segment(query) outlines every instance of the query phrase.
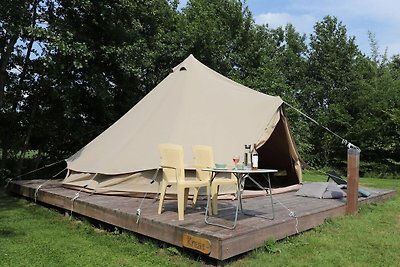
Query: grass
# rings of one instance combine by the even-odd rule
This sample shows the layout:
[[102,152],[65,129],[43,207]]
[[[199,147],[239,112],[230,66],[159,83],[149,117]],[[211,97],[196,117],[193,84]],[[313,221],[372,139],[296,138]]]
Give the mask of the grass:
[[140,239],[136,236],[119,230],[109,231],[94,227],[89,222],[72,219],[64,216],[55,210],[45,208],[25,200],[9,196],[0,190],[0,266],[180,266],[199,265],[177,249],[173,247],[160,247],[156,242],[145,239]]
[[[111,231],[92,226],[89,222],[69,218],[52,209],[48,209],[25,200],[10,196],[0,190],[0,266],[199,266],[204,264],[202,259],[173,247],[115,229]],[[354,216],[346,216],[333,219],[314,229],[281,241],[267,240],[264,247],[234,259],[227,264],[231,266],[297,266],[397,266],[400,261],[400,243],[397,239],[400,235],[400,197],[396,197],[381,204],[361,205],[359,213]],[[383,179],[361,178],[360,183],[365,186],[400,190],[400,179]],[[304,179],[308,181],[324,181],[325,177],[315,173],[307,173]]]
[[[32,159],[38,156],[39,152],[39,150],[29,150],[25,152],[24,158],[27,159]],[[21,155],[21,151],[11,151],[8,153],[10,153],[16,156],[16,158],[19,158]],[[0,149],[0,157],[2,157],[2,149]]]
[[[392,199],[380,204],[361,205],[358,214],[353,216],[346,216],[329,220],[324,224],[314,229],[278,242],[271,240],[266,241],[264,248],[259,249],[230,264],[230,266],[261,266],[268,262],[268,266],[398,266],[400,259],[400,243],[398,239],[400,235],[400,199],[397,195]],[[400,190],[400,179],[383,179],[361,178],[359,183],[363,186]],[[326,177],[310,172],[304,179],[308,181],[326,181]]]

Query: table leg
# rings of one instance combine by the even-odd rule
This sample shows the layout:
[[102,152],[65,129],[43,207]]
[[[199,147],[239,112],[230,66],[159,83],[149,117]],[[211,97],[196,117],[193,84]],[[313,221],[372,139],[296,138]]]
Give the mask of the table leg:
[[267,178],[269,186],[269,192],[271,203],[273,217],[271,218],[274,219],[275,217],[274,207],[272,195],[272,190],[271,186],[270,177],[269,173],[267,173]]
[[234,173],[234,174],[236,177],[238,182],[237,189],[237,195],[239,207],[239,210],[243,211],[242,198],[242,188],[244,188],[244,181],[245,175],[240,174],[238,173]]
[[252,180],[253,183],[257,185],[260,189],[264,190],[268,193],[269,193],[271,202],[272,212],[272,218],[269,218],[264,216],[249,214],[244,212],[242,208],[242,213],[249,216],[254,216],[268,219],[273,220],[275,217],[274,207],[273,203],[272,192],[271,184],[269,175],[268,173],[266,177],[263,173],[264,178],[266,178],[268,182],[269,187],[268,189],[269,192],[251,177],[252,176],[248,175],[244,178],[248,178],[247,177]]
[[241,200],[240,194],[240,183],[238,186],[238,193],[237,191],[238,197],[238,203],[237,201],[235,216],[234,223],[232,226],[228,226],[212,222],[211,222],[208,220],[210,216],[209,217],[208,211],[211,205],[210,206],[211,200],[211,192],[212,182],[218,173],[214,172],[216,173],[213,172],[213,174],[210,180],[210,193],[207,198],[207,202],[205,214],[205,223],[211,225],[217,226],[228,229],[232,230],[235,229],[237,223],[238,213],[239,206],[241,206],[241,201],[239,204],[239,199]]

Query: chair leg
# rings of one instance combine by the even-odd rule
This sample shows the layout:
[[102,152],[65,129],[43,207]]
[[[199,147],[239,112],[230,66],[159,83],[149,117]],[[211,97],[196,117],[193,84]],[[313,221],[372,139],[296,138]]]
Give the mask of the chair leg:
[[194,188],[193,201],[192,200],[193,204],[193,207],[196,207],[197,203],[198,194],[199,192],[199,188],[197,187],[198,188]]
[[217,203],[218,197],[219,185],[214,184],[212,185],[211,194],[211,206],[212,214],[217,215],[218,213],[218,201]]
[[165,183],[164,180],[161,184],[160,195],[159,203],[158,214],[161,214],[162,212],[164,199],[167,187],[167,183]]
[[190,188],[185,188],[184,193],[184,210],[186,209],[188,201],[189,194]]
[[178,219],[180,220],[184,220],[184,215],[186,200],[185,202],[186,188],[178,186],[177,190],[178,206]]

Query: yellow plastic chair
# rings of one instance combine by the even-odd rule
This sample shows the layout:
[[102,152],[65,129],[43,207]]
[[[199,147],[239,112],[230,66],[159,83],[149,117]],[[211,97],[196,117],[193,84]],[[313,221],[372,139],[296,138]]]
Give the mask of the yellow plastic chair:
[[[214,168],[214,155],[213,150],[211,146],[199,145],[193,146],[193,152],[196,168],[196,175],[198,178],[200,180],[209,182],[211,173],[207,171],[202,171],[203,168]],[[230,179],[222,178],[215,178],[212,183],[211,188],[211,208],[209,213],[217,215],[218,213],[218,192],[221,185],[233,185],[237,186],[237,181],[236,177],[232,174]]]
[[160,196],[160,201],[159,205],[158,214],[161,214],[163,208],[163,204],[167,187],[171,185],[176,185],[177,189],[178,209],[178,216],[179,220],[184,220],[184,213],[187,203],[190,188],[195,188],[195,193],[193,199],[193,206],[195,206],[197,202],[197,198],[198,192],[201,187],[206,187],[207,195],[210,193],[209,181],[195,180],[185,180],[184,157],[183,150],[182,146],[174,144],[160,144],[159,147],[161,158],[161,166],[163,173],[163,179],[161,183]]

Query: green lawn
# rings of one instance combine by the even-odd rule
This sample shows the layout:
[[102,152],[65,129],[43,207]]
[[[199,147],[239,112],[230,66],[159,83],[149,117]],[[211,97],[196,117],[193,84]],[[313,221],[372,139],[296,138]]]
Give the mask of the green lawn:
[[0,266],[120,266],[189,266],[196,262],[182,254],[174,247],[160,247],[156,242],[137,238],[134,234],[122,233],[118,230],[112,231],[107,231],[91,226],[88,222],[71,219],[62,215],[57,210],[48,209],[22,199],[6,195],[3,191],[0,191]]
[[[367,205],[361,205],[359,214],[352,216],[346,216],[327,221],[325,224],[301,234],[278,242],[270,241],[266,243],[264,248],[250,253],[241,259],[231,263],[231,266],[262,266],[264,262],[271,266],[399,266],[400,262],[400,199],[397,194],[396,197],[383,203]],[[400,179],[383,179],[361,178],[360,182],[362,186],[400,190]],[[308,181],[326,181],[326,177],[315,174],[307,174],[304,179]]]
[[[87,222],[69,219],[58,212],[6,194],[0,190],[0,266],[194,266],[205,264],[200,258],[176,248],[130,234],[122,233],[118,230],[107,231],[94,227]],[[354,216],[347,216],[327,221],[325,224],[314,229],[278,242],[267,240],[264,247],[244,255],[229,262],[229,266],[352,266],[398,266],[400,261],[400,198],[396,197],[382,204],[362,205],[358,214]],[[400,190],[400,179],[382,179],[360,178],[361,185],[367,186]],[[309,173],[304,176],[306,181],[325,181],[325,176]]]

